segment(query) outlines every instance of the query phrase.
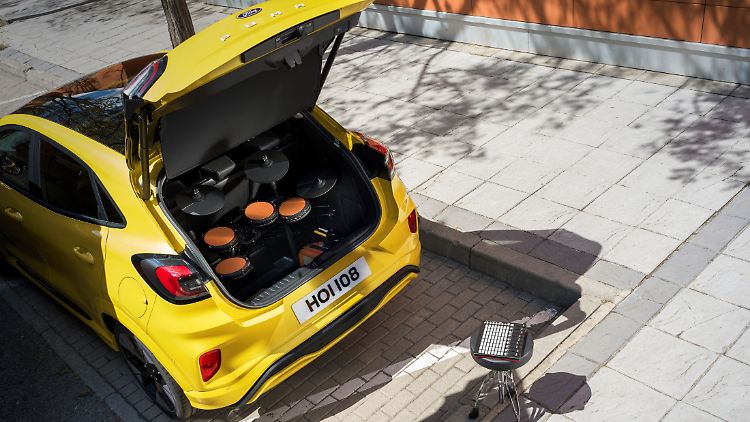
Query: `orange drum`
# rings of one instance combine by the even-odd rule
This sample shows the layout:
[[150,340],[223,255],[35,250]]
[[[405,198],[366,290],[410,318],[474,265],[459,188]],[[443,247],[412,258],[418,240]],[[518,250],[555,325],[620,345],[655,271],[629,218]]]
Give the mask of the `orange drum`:
[[226,251],[231,249],[237,245],[238,239],[234,230],[228,227],[219,226],[211,229],[206,232],[203,238],[204,242],[210,249],[220,251]]
[[250,261],[243,257],[231,257],[233,258],[228,258],[221,261],[215,266],[214,270],[220,278],[226,280],[240,278],[247,274],[252,268]]
[[284,222],[293,223],[299,221],[306,217],[311,212],[311,205],[306,199],[299,197],[293,197],[295,198],[290,198],[281,203],[279,210],[279,214]]
[[272,203],[264,201],[256,201],[247,205],[244,211],[245,216],[254,227],[265,227],[275,222],[279,214],[275,207]]

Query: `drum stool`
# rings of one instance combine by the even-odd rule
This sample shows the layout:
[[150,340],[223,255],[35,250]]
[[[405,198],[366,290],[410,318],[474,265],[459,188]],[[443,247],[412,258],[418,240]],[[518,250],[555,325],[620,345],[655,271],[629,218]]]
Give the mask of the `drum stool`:
[[516,416],[516,420],[520,422],[520,405],[517,395],[512,371],[521,367],[529,361],[533,352],[533,339],[531,334],[527,332],[526,327],[522,324],[485,321],[482,326],[470,337],[470,353],[476,363],[490,371],[483,379],[476,394],[471,412],[468,417],[475,420],[479,415],[479,404],[489,393],[496,383],[498,387],[500,404],[504,402],[507,396]]

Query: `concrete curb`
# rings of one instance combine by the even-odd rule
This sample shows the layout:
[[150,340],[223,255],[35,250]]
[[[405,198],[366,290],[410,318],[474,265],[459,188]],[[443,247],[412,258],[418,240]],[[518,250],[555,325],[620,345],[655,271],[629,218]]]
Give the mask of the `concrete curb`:
[[616,301],[623,296],[623,291],[506,247],[481,238],[477,234],[464,233],[439,223],[420,217],[420,235],[423,247],[432,252],[454,260],[474,270],[498,279],[547,301],[563,306],[568,307],[584,295],[593,296],[604,300]]
[[0,69],[8,72],[23,78],[27,81],[48,89],[53,89],[78,78],[83,75],[78,72],[29,55],[10,47],[0,51]]

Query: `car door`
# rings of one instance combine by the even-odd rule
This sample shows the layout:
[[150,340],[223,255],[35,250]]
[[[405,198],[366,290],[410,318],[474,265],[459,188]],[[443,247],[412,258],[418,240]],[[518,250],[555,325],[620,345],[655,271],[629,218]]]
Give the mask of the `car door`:
[[34,173],[32,157],[37,145],[37,139],[34,133],[24,128],[17,126],[3,126],[0,130],[0,240],[6,253],[28,272],[37,277],[43,276],[40,270],[45,267],[38,250],[36,241],[31,229],[42,222],[36,220],[32,212],[34,205],[33,185],[31,180]]
[[87,319],[94,317],[96,299],[102,292],[105,284],[104,257],[108,228],[106,209],[100,200],[103,190],[94,175],[82,161],[50,140],[40,136],[38,161],[38,179],[40,199],[33,212],[36,218],[45,223],[35,229],[40,240],[40,253],[47,265],[45,282],[69,305]]

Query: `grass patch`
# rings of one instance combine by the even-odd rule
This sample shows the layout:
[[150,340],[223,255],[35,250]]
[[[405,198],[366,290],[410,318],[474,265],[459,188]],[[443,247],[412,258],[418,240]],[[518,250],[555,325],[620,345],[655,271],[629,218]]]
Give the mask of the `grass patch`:
[[6,49],[7,47],[8,49],[8,45],[4,44],[5,43],[0,43],[0,51],[2,51]]

